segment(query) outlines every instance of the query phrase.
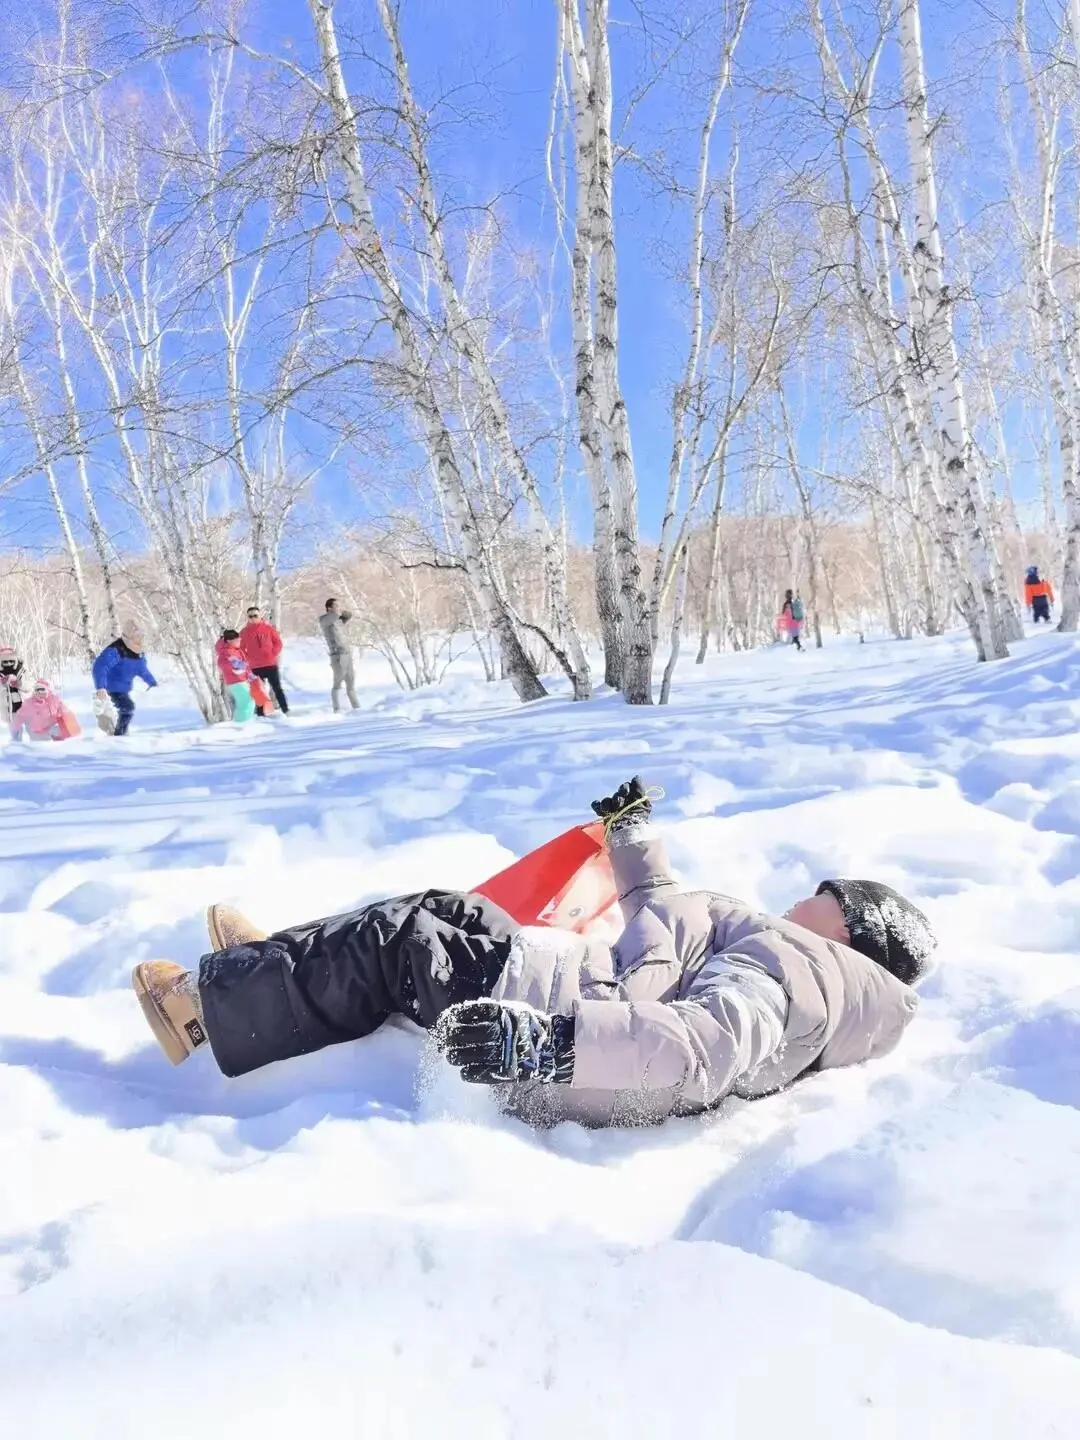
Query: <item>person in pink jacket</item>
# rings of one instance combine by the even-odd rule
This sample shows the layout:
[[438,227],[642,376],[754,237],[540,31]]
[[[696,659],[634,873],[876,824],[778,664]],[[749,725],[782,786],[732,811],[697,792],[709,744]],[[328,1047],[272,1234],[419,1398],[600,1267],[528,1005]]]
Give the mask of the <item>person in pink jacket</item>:
[[38,678],[31,693],[12,720],[11,727],[13,738],[19,738],[24,728],[32,741],[64,740],[72,737],[72,718],[60,698],[52,690],[47,681]]

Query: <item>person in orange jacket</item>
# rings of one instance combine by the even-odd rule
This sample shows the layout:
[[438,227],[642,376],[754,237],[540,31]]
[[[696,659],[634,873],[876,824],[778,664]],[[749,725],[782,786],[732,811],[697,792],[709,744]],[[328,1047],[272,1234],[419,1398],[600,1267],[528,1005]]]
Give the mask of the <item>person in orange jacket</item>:
[[1040,579],[1037,565],[1027,569],[1025,584],[1025,605],[1030,608],[1033,622],[1037,624],[1040,620],[1050,623],[1051,619],[1050,608],[1054,601],[1053,587],[1050,581]]
[[269,685],[282,714],[288,714],[289,707],[281,682],[279,662],[283,647],[281,635],[273,625],[262,617],[259,607],[252,605],[247,609],[247,623],[240,633],[240,644],[254,674]]

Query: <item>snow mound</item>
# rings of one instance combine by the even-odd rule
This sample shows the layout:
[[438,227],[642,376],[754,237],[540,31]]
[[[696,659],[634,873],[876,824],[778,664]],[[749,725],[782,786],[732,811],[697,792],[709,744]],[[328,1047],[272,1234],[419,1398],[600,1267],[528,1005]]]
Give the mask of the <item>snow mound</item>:
[[[461,666],[444,689],[399,696],[374,664],[362,668],[362,712],[330,716],[318,650],[300,646],[287,670],[296,714],[257,726],[202,729],[174,680],[146,699],[127,744],[91,734],[61,747],[0,747],[0,1434],[31,1440],[279,1436],[464,1437],[725,1434],[1006,1439],[1080,1434],[1080,765],[1077,642],[1046,634],[995,667],[976,667],[959,640],[767,651],[684,666],[670,708],[643,713],[608,697],[577,707],[560,695],[526,708]],[[369,1038],[229,1083],[203,1055],[174,1071],[153,1047],[127,984],[132,964],[157,955],[194,963],[205,948],[204,906],[228,899],[268,928],[428,885],[467,887],[587,813],[588,801],[637,771],[667,791],[657,813],[681,879],[781,910],[830,874],[866,875],[895,885],[930,914],[943,956],[901,1049],[879,1065],[816,1075],[781,1095],[644,1132],[529,1132],[431,1058],[418,1031],[398,1021]]]

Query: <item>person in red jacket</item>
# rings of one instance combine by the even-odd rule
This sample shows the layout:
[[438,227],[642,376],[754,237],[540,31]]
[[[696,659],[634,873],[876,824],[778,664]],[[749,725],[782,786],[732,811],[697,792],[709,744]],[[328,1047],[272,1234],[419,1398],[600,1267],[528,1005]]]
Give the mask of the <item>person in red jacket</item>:
[[283,647],[282,639],[276,628],[268,621],[262,618],[259,606],[250,606],[247,611],[247,623],[240,633],[240,645],[254,673],[268,684],[282,713],[287,715],[289,708],[280,678],[279,661]]

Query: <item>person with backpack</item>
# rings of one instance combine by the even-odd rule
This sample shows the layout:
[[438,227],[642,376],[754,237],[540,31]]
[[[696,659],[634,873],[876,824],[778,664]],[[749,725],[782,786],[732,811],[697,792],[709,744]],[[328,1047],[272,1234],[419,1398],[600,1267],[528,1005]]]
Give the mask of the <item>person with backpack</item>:
[[24,669],[23,663],[14,647],[5,646],[0,648],[0,717],[10,722],[14,720],[23,702],[21,686]]
[[254,675],[267,683],[282,714],[288,714],[289,706],[281,681],[279,663],[283,648],[283,643],[280,633],[269,621],[262,618],[259,607],[252,605],[247,609],[247,623],[240,633],[240,645],[250,665]]
[[591,807],[601,817],[625,926],[616,942],[541,926],[521,926],[484,895],[432,889],[369,904],[355,911],[266,934],[233,909],[213,905],[207,916],[212,948],[195,972],[169,961],[144,961],[133,970],[133,988],[155,1038],[173,1065],[206,1047],[225,1076],[239,1076],[274,1062],[367,1036],[396,1013],[432,1030],[446,1058],[466,1082],[490,1086],[507,1108],[537,1126],[572,1120],[592,1126],[649,1124],[710,1109],[732,1092],[746,1099],[769,1094],[816,1070],[860,1063],[892,1052],[917,1010],[916,985],[930,972],[935,940],[924,914],[891,888],[870,880],[828,879],[778,918],[711,891],[683,891],[670,872],[664,845],[650,824],[651,800],[637,775]]
[[116,714],[115,724],[111,732],[119,738],[127,734],[135,709],[131,694],[135,679],[139,677],[148,688],[156,688],[157,682],[149,669],[144,652],[142,631],[134,621],[124,623],[120,636],[104,648],[93,663],[92,674],[98,702],[110,701]]
[[782,627],[786,630],[791,644],[801,652],[801,632],[805,616],[803,604],[800,597],[793,595],[792,589],[786,589],[782,607],[780,621]]
[[1027,570],[1025,582],[1025,605],[1030,609],[1033,623],[1037,625],[1040,621],[1051,622],[1051,607],[1054,602],[1054,593],[1050,580],[1040,580],[1038,566],[1032,565]]
[[238,723],[245,723],[255,717],[256,703],[252,690],[252,671],[248,660],[240,644],[240,633],[234,629],[225,629],[215,647],[215,656],[223,684],[230,702],[232,719]]

